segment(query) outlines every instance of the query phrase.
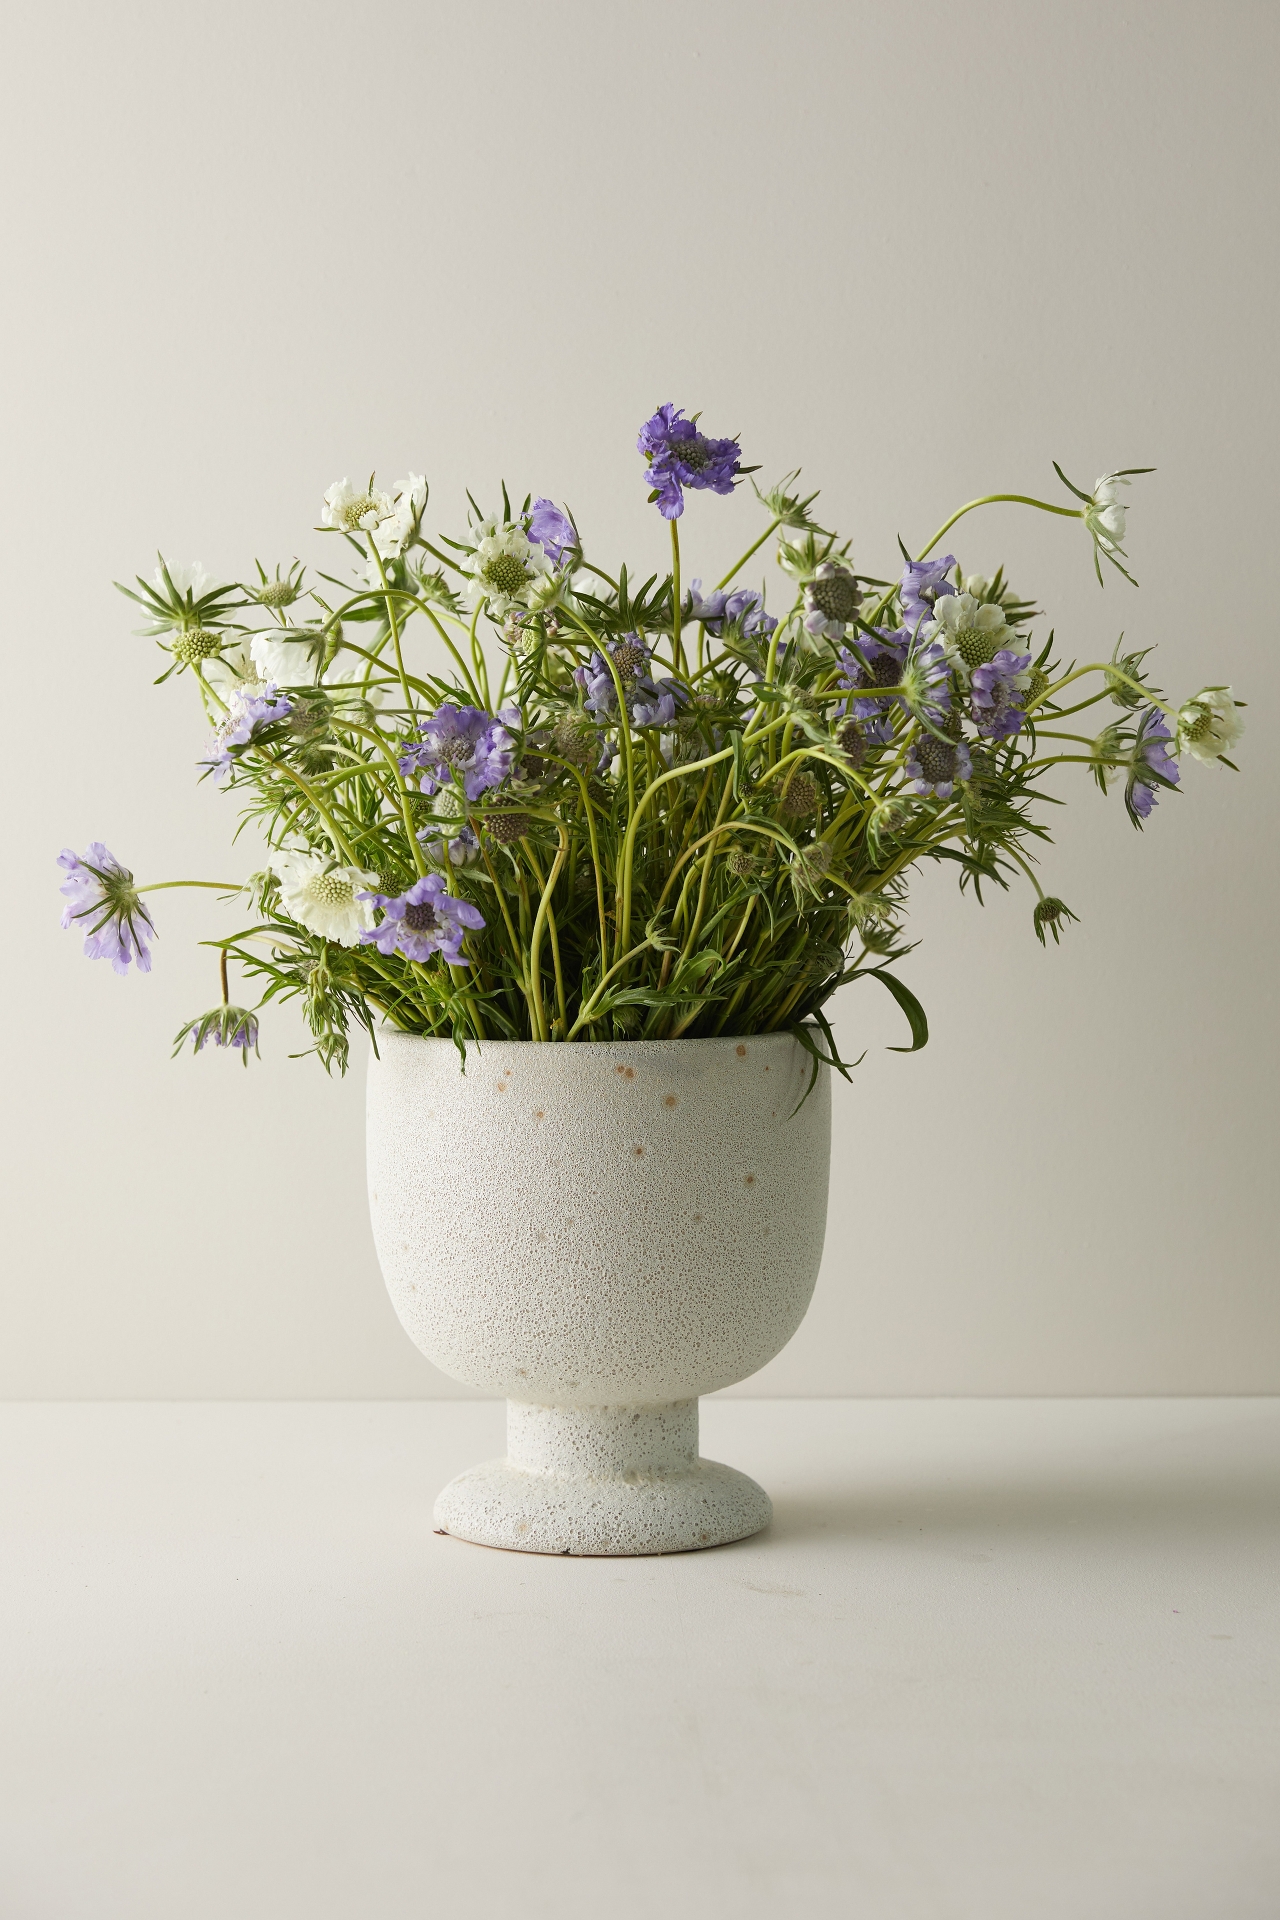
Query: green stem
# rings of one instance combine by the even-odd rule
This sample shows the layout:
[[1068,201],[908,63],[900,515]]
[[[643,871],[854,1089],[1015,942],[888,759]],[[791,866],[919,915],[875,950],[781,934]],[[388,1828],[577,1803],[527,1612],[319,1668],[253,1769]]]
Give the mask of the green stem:
[[683,674],[685,669],[681,634],[682,626],[682,597],[681,568],[678,521],[674,518],[669,522],[672,551],[673,639],[673,665],[676,671]]
[[717,590],[724,589],[746,563],[759,549],[782,523],[781,517],[776,517],[765,530],[718,583]]

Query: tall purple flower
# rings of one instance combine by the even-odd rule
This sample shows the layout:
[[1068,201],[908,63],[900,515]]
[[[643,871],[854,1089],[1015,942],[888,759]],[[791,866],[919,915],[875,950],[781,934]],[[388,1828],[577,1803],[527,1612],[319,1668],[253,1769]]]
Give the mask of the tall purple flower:
[[438,951],[450,965],[469,965],[460,945],[466,928],[483,929],[486,920],[475,906],[447,894],[444,877],[431,873],[415,881],[402,895],[392,897],[370,891],[356,896],[382,910],[383,917],[377,928],[361,930],[360,943],[375,945],[384,956],[399,952],[414,961],[424,962]]
[[907,563],[900,582],[900,598],[904,623],[914,634],[923,623],[933,618],[936,600],[953,594],[956,590],[946,577],[956,566],[955,556],[947,554],[936,560]]
[[101,842],[93,842],[83,859],[70,849],[63,849],[57,861],[68,877],[59,890],[68,899],[60,921],[64,930],[83,922],[85,932],[84,953],[88,958],[108,958],[117,974],[127,974],[131,959],[142,973],[150,971],[151,957],[146,937],[156,931],[134,885],[133,874],[119,862]]
[[906,629],[892,630],[880,628],[875,635],[861,634],[857,642],[858,653],[848,648],[841,649],[839,655],[843,673],[837,684],[863,695],[848,704],[855,719],[867,720],[892,705],[893,695],[888,698],[870,691],[877,688],[896,687],[900,682],[910,643],[910,635]]
[[446,701],[420,727],[421,743],[406,743],[399,765],[403,775],[420,774],[420,789],[430,796],[454,778],[460,780],[469,801],[508,777],[514,764],[516,744],[508,728],[519,728],[522,717],[518,707],[503,708],[496,716],[474,707],[460,707]]
[[724,496],[733,491],[734,479],[740,469],[741,449],[737,439],[712,439],[700,433],[694,420],[685,418],[682,410],[667,402],[642,426],[637,445],[648,463],[646,475],[663,518],[677,519],[684,511],[684,489],[709,489]]
[[1172,737],[1166,718],[1158,709],[1151,707],[1139,719],[1126,781],[1125,806],[1134,825],[1141,827],[1157,803],[1157,788],[1174,788],[1180,783],[1180,772],[1176,760],[1169,754],[1168,747]]
[[762,594],[755,590],[743,588],[728,593],[721,589],[714,589],[704,596],[701,591],[701,580],[695,577],[690,584],[689,604],[685,618],[702,622],[708,632],[718,637],[726,624],[736,625],[745,637],[767,639],[777,626],[777,620],[765,612]]
[[970,687],[972,716],[981,734],[991,739],[1005,739],[1018,734],[1025,719],[1024,704],[1030,681],[1031,654],[1020,654],[1008,649],[999,649],[990,662],[978,664],[972,671]]
[[568,517],[547,498],[541,497],[534,501],[529,517],[528,539],[541,547],[554,568],[562,566],[568,554],[579,549],[579,537]]

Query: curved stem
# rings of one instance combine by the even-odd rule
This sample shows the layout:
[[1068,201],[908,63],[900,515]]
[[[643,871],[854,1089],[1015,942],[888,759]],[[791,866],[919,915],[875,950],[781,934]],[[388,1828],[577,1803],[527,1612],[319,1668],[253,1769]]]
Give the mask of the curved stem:
[[717,590],[724,589],[746,563],[782,523],[781,517],[776,517],[760,536],[746,551],[718,583]]

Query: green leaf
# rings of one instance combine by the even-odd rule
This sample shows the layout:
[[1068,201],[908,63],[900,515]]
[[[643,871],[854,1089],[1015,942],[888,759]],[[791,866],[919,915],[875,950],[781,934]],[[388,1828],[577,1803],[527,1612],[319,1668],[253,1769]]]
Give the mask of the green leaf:
[[887,1050],[913,1052],[923,1048],[928,1042],[929,1035],[927,1017],[923,1008],[913,993],[897,978],[885,970],[878,968],[866,969],[868,974],[879,979],[892,995],[906,1016],[912,1033],[912,1044],[908,1047],[894,1047]]

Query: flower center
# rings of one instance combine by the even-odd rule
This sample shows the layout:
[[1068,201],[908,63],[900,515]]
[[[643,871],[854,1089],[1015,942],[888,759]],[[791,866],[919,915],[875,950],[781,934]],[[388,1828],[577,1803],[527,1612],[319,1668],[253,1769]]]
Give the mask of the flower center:
[[695,471],[701,471],[709,462],[710,452],[702,438],[696,435],[686,439],[682,439],[675,443],[674,448],[675,457],[685,466]]
[[496,592],[510,596],[520,592],[527,583],[527,574],[523,562],[514,555],[507,553],[500,553],[485,564],[482,577]]
[[637,642],[624,641],[615,645],[611,650],[614,663],[620,675],[625,676],[631,674],[646,664],[647,656],[645,648]]
[[827,618],[847,622],[853,619],[861,603],[861,596],[855,576],[846,570],[812,580],[807,587],[810,603]]
[[360,524],[364,517],[376,509],[376,503],[371,495],[367,494],[345,504],[340,510],[340,520],[343,527],[352,532],[360,530]]
[[464,763],[473,756],[473,743],[464,736],[455,736],[443,742],[436,750],[440,761],[451,767]]
[[414,932],[421,933],[433,929],[438,922],[434,907],[429,902],[409,903],[405,909],[403,918],[405,926]]
[[923,775],[930,784],[942,784],[954,780],[957,760],[956,748],[930,735],[920,735],[915,746],[915,753]]
[[220,652],[223,636],[215,630],[193,627],[185,630],[176,637],[172,650],[179,659],[189,664],[195,661],[212,657]]
[[958,629],[955,642],[957,651],[967,667],[971,668],[991,662],[998,650],[997,640],[993,635],[979,628],[972,626]]
[[1212,732],[1214,716],[1210,709],[1198,706],[1195,719],[1189,723],[1183,722],[1182,731],[1184,738],[1190,742],[1199,742]]
[[354,901],[354,890],[352,884],[332,874],[322,874],[309,881],[308,890],[313,900],[320,904],[328,906],[348,906]]

